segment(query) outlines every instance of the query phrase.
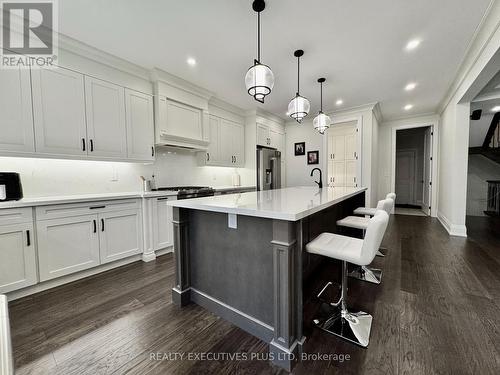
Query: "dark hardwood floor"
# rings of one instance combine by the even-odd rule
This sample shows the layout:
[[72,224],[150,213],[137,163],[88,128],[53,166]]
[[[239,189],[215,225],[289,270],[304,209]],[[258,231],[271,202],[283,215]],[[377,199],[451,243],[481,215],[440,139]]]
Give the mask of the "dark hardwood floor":
[[[350,355],[349,360],[340,361],[333,359],[303,361],[294,368],[295,374],[499,374],[500,368],[500,226],[468,218],[469,239],[451,238],[434,218],[398,215],[392,217],[384,241],[389,250],[386,258],[376,258],[375,266],[383,269],[383,280],[379,286],[350,280],[349,289],[350,306],[372,313],[374,317],[370,344],[367,350],[357,347],[305,325],[306,340],[305,351],[309,354],[320,353]],[[263,360],[232,360],[221,357],[242,352],[266,358],[268,345],[194,304],[182,309],[172,305],[170,290],[174,282],[173,258],[170,253],[150,263],[138,262],[89,278],[10,303],[10,313],[17,374],[211,374],[269,374],[286,373]],[[325,262],[316,279],[305,286],[305,296],[312,296],[326,279],[338,279],[338,265],[334,262]],[[218,360],[184,360],[161,358],[165,353],[183,353],[186,357],[189,352],[220,354]],[[305,300],[305,320],[309,323],[319,305],[311,297]]]

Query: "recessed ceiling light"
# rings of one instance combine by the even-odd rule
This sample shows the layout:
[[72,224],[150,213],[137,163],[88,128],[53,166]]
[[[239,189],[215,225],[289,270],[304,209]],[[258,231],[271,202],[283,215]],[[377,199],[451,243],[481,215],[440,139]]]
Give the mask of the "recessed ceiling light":
[[412,109],[413,107],[413,105],[412,104],[408,104],[404,106],[404,110],[405,110],[407,111]]
[[494,112],[500,112],[500,106],[496,106],[492,108],[491,111]]
[[421,41],[417,39],[415,39],[410,41],[409,41],[406,46],[406,50],[410,51],[415,49],[420,45]]
[[188,65],[193,66],[197,65],[196,64],[196,60],[194,58],[190,57],[187,60]]
[[408,91],[412,91],[417,85],[416,83],[412,82],[408,83],[405,87],[405,90]]
[[340,99],[336,101],[336,105],[339,106],[343,104],[343,100],[341,99]]

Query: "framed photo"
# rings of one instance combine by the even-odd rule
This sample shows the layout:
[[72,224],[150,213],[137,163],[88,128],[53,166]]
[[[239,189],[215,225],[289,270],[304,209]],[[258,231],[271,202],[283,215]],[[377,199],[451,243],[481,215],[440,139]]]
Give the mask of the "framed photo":
[[309,151],[307,154],[307,162],[309,165],[312,164],[319,164],[319,151]]
[[295,156],[300,156],[305,155],[305,142],[299,142],[301,143],[296,143],[294,144]]

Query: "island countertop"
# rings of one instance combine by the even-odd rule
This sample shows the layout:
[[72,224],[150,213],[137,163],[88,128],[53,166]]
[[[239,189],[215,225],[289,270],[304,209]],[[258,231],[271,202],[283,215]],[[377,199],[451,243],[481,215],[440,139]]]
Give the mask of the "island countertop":
[[296,221],[343,201],[366,190],[362,187],[329,187],[323,188],[299,186],[280,189],[223,195],[182,200],[168,202],[168,205],[175,207],[233,214],[290,221]]

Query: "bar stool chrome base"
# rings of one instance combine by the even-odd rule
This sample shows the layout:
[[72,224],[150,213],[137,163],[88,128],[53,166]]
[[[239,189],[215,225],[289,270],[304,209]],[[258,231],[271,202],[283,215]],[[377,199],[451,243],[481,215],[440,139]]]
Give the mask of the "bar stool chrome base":
[[368,282],[376,284],[380,284],[381,282],[382,270],[380,269],[371,268],[366,266],[360,266],[362,267],[357,267],[350,272],[349,271],[348,277],[354,278],[359,280]]
[[365,348],[369,345],[369,341],[372,321],[373,317],[369,314],[364,312],[351,312],[347,310],[343,311],[341,307],[331,307],[331,305],[323,304],[321,309],[324,309],[324,316],[313,320],[315,326],[329,333],[340,337],[350,342]]
[[[370,334],[373,317],[369,314],[364,312],[352,312],[348,310],[346,301],[347,297],[347,262],[342,260],[342,275],[341,294],[338,302],[326,302],[321,304],[318,318],[313,319],[313,324],[320,329],[329,333],[337,336],[362,347],[367,347],[369,343]],[[327,285],[320,294],[329,286]]]

